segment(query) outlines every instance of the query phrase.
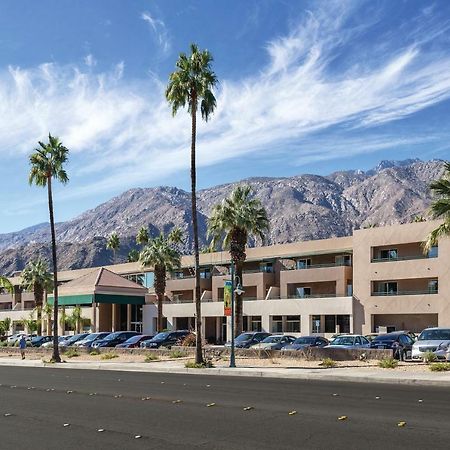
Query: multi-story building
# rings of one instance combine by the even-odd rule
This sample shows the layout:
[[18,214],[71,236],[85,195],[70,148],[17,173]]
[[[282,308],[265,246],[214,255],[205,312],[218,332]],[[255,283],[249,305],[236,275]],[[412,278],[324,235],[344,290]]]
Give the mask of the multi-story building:
[[[294,333],[303,335],[318,334],[330,336],[336,333],[369,333],[383,330],[406,329],[417,332],[428,326],[450,326],[450,239],[441,239],[438,245],[425,255],[421,245],[429,232],[437,226],[437,221],[356,230],[352,236],[253,248],[248,249],[241,282],[244,291],[243,297],[244,329]],[[157,311],[152,293],[153,275],[151,271],[144,272],[137,262],[107,267],[112,271],[136,283],[124,286],[116,279],[112,287],[90,287],[92,298],[84,304],[83,311],[93,329],[113,330],[130,328],[150,333],[155,332]],[[223,298],[225,281],[229,279],[230,261],[228,252],[200,254],[201,277],[202,325],[205,338],[211,342],[222,342],[230,338],[230,318],[224,316]],[[168,276],[163,312],[167,328],[180,329],[194,329],[195,318],[193,256],[184,256],[180,269]],[[11,280],[15,286],[15,294],[0,294],[0,320],[6,315],[19,324],[21,319],[33,305],[32,294],[20,292],[20,276]],[[76,280],[94,280],[99,268],[60,272],[59,276],[62,283],[61,292],[69,292],[74,296],[65,303],[69,307],[75,305],[77,296],[72,294],[84,283]],[[111,295],[108,300],[100,300],[112,306],[96,303],[95,289],[106,289]],[[144,285],[149,290],[144,301],[137,285]],[[137,292],[141,300],[125,298],[131,292]]]

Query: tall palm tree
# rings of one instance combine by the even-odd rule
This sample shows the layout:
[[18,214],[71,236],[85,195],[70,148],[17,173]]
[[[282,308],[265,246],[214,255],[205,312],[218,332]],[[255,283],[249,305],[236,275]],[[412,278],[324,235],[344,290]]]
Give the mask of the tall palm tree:
[[53,279],[54,301],[53,345],[53,353],[52,360],[55,362],[61,362],[58,345],[58,291],[57,268],[56,239],[54,217],[52,189],[52,178],[64,184],[68,183],[68,176],[63,166],[67,162],[69,150],[63,146],[59,139],[49,134],[49,140],[47,144],[39,142],[39,146],[29,157],[31,168],[29,176],[29,183],[42,187],[47,187],[52,246]]
[[444,164],[445,171],[441,178],[431,183],[430,188],[433,192],[435,196],[435,200],[433,201],[430,209],[431,215],[433,219],[443,219],[443,223],[441,224],[429,234],[424,245],[424,251],[428,252],[433,246],[437,245],[439,238],[446,236],[450,236],[450,160]]
[[74,329],[76,334],[77,334],[81,333],[82,321],[83,321],[82,312],[82,308],[78,305],[73,308],[72,311],[71,315],[69,316],[69,320]]
[[[224,199],[221,203],[214,206],[210,217],[208,221],[208,236],[213,238],[211,244],[214,248],[220,240],[222,243],[222,248],[229,249],[231,260],[236,269],[236,275],[242,281],[242,271],[246,256],[245,250],[249,236],[259,237],[264,242],[265,233],[269,230],[269,223],[266,211],[259,200],[253,197],[253,192],[250,186],[237,186],[231,193],[229,197]],[[235,328],[236,336],[242,332],[243,312],[242,295],[236,295],[236,305]]]
[[139,256],[140,254],[138,250],[134,249],[133,249],[131,250],[130,250],[127,257],[127,261],[130,262],[136,262],[139,260]]
[[49,271],[47,262],[39,257],[37,260],[30,261],[21,273],[21,287],[29,291],[33,291],[38,324],[41,328],[41,314],[44,301],[44,297],[46,293],[52,290],[53,286],[53,279],[52,275]]
[[191,44],[191,55],[181,53],[176,63],[176,70],[170,75],[168,85],[166,89],[166,98],[172,107],[172,115],[176,114],[180,108],[186,107],[191,117],[191,186],[192,196],[191,201],[195,265],[195,292],[196,314],[196,363],[203,363],[201,327],[201,303],[199,259],[198,224],[196,198],[196,142],[197,112],[200,106],[201,116],[206,122],[216,107],[216,100],[212,91],[217,83],[217,78],[211,67],[213,58],[208,50],[200,51],[196,44]]
[[113,259],[115,265],[116,263],[116,253],[120,247],[120,239],[117,233],[113,232],[109,237],[107,241],[106,248],[113,251]]
[[42,308],[42,312],[45,316],[46,326],[46,333],[48,336],[51,335],[51,319],[53,311],[53,309],[52,305],[47,302],[46,302]]
[[149,235],[148,228],[147,228],[144,226],[140,228],[136,236],[136,242],[138,245],[142,245],[145,246],[149,241]]
[[179,243],[178,238],[179,234],[177,233],[169,233],[168,237],[162,233],[157,237],[150,240],[140,254],[140,261],[143,267],[153,267],[155,280],[154,281],[155,292],[157,297],[157,305],[158,311],[157,326],[158,332],[162,331],[162,306],[165,293],[167,272],[171,272],[181,265],[181,255],[175,245]]
[[0,276],[0,288],[2,288],[6,290],[7,292],[12,293],[13,293],[14,289],[13,286],[7,277],[3,276]]

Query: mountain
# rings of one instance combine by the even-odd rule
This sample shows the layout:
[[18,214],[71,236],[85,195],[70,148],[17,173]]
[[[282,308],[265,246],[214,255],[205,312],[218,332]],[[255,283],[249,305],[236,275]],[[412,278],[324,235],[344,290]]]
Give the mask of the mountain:
[[[431,202],[431,195],[428,187],[431,181],[439,177],[443,171],[443,161],[422,161],[414,159],[402,161],[383,161],[375,168],[366,172],[353,170],[336,172],[327,176],[305,175],[282,178],[252,178],[241,181],[251,185],[268,212],[271,227],[266,243],[281,243],[348,235],[354,230],[371,224],[384,225],[408,222],[416,215],[425,214]],[[56,224],[59,247],[60,269],[96,266],[112,262],[112,254],[105,249],[106,237],[115,230],[121,237],[122,244],[118,258],[124,262],[129,250],[136,247],[134,237],[141,226],[148,226],[153,236],[161,231],[167,232],[175,226],[181,227],[186,237],[184,251],[189,252],[192,247],[190,193],[174,187],[134,188],[69,221]],[[0,234],[0,273],[9,274],[16,270],[21,270],[30,258],[41,255],[50,260],[49,241],[50,237],[48,224],[43,223],[14,233]],[[217,186],[199,191],[198,198],[200,245],[206,245],[207,218],[213,206],[227,196],[237,183]],[[253,241],[252,245],[261,244]]]

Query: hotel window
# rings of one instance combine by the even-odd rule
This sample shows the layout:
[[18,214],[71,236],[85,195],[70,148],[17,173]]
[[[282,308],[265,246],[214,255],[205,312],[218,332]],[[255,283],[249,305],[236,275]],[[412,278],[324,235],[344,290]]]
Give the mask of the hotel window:
[[335,264],[339,266],[351,266],[352,264],[352,256],[350,255],[339,255],[335,257]]
[[335,333],[336,331],[336,316],[332,315],[326,315],[325,318],[325,333]]
[[252,316],[251,319],[251,330],[249,331],[258,331],[258,332],[262,330],[262,327],[261,316]]
[[316,316],[312,316],[312,333],[320,333],[321,325],[320,315]]
[[264,263],[260,264],[260,271],[266,273],[273,273],[273,263],[269,262],[271,263]]
[[204,269],[200,269],[200,278],[203,279],[210,279],[211,277],[211,270],[210,268],[206,268]]
[[428,292],[433,294],[438,292],[438,280],[430,280],[428,283]]
[[378,292],[387,295],[396,295],[398,291],[398,287],[397,282],[383,282],[378,284]]
[[347,296],[352,296],[353,294],[353,288],[352,284],[347,284]]
[[283,332],[283,325],[282,316],[272,316],[272,332],[275,333],[279,333]]
[[380,259],[385,260],[393,260],[398,259],[398,253],[397,249],[387,249],[383,250],[380,250]]
[[302,269],[306,269],[311,266],[311,259],[309,258],[305,258],[307,259],[300,259],[296,260],[296,269],[298,270]]
[[184,278],[184,275],[183,271],[177,271],[175,272],[174,273],[174,274],[173,278],[177,279],[181,279]]
[[288,332],[299,333],[301,329],[300,326],[300,317],[299,315],[296,315],[292,316],[287,316],[286,321],[286,332]]
[[296,288],[296,297],[299,298],[307,298],[311,296],[311,288],[309,287],[300,287]]
[[427,258],[434,258],[438,257],[438,246],[432,246],[428,252],[427,256],[429,257]]

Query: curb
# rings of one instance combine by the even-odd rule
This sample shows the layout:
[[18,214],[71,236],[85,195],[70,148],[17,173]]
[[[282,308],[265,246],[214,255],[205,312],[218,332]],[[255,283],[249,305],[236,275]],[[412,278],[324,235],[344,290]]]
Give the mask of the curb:
[[200,369],[161,367],[136,365],[119,363],[83,363],[67,362],[60,364],[45,363],[37,360],[26,360],[17,364],[17,361],[11,360],[0,360],[0,366],[25,367],[34,367],[60,369],[101,370],[153,373],[188,374],[195,375],[222,376],[285,379],[338,382],[353,382],[360,383],[404,385],[409,386],[413,385],[420,386],[433,386],[450,387],[450,379],[404,378],[385,377],[381,376],[355,375],[337,375],[331,371],[326,373],[321,369],[322,373],[312,372],[289,372],[265,370],[259,370],[251,368],[234,369],[230,368],[210,368]]

